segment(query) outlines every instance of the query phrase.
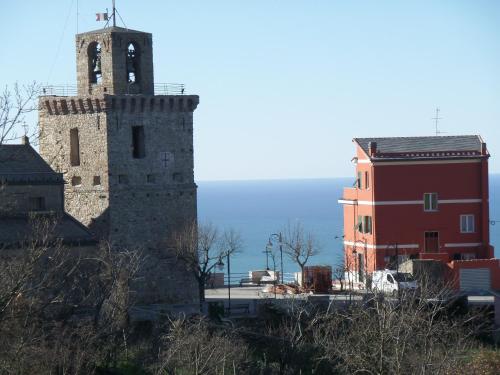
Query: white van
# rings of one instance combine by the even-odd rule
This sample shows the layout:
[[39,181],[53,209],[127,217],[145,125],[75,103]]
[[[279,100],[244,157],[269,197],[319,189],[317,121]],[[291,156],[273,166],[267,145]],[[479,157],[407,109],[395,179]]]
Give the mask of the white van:
[[380,292],[396,296],[403,290],[415,290],[417,287],[417,283],[411,274],[407,273],[398,272],[395,270],[389,270],[385,269],[387,270],[374,271],[372,275],[372,290],[375,292]]

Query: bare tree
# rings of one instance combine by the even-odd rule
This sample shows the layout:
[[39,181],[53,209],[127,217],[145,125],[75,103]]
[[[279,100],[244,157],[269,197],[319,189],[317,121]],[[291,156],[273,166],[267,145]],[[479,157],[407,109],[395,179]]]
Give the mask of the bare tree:
[[310,233],[306,233],[303,226],[299,221],[294,224],[288,224],[283,232],[284,233],[283,237],[284,253],[301,268],[301,280],[303,286],[304,284],[305,276],[304,269],[310,257],[318,254],[320,249],[319,244],[314,236]]
[[[473,343],[472,337],[475,330],[481,327],[479,315],[454,316],[454,307],[445,299],[428,298],[426,291],[409,291],[397,299],[385,299],[380,293],[361,303],[351,304],[348,310],[338,310],[323,316],[323,321],[313,329],[314,342],[323,349],[325,359],[334,360],[339,373],[394,374],[445,374],[454,373],[464,355],[470,348]],[[468,324],[476,319],[475,325]]]
[[34,82],[30,84],[21,86],[16,83],[11,91],[7,86],[0,95],[0,144],[19,138],[18,133],[18,128],[23,126],[25,135],[29,136],[36,134],[36,128],[28,124],[26,120],[26,115],[38,109],[36,100],[40,92],[40,85]]
[[173,249],[177,258],[182,261],[193,275],[198,283],[200,306],[205,302],[205,290],[206,284],[211,274],[217,265],[227,257],[233,255],[241,249],[242,245],[242,241],[240,235],[233,230],[229,230],[219,235],[217,228],[211,224],[204,224],[198,225],[195,221],[186,226],[180,231],[174,234],[172,244]]
[[91,300],[94,312],[94,324],[96,327],[104,325],[112,325],[119,329],[123,328],[126,323],[128,316],[128,310],[135,302],[132,296],[130,288],[131,281],[133,281],[144,261],[143,253],[139,250],[115,249],[107,242],[101,242],[96,253],[81,259],[93,268],[92,278],[88,281],[90,290],[89,297]]
[[236,375],[244,373],[245,365],[248,360],[248,347],[242,340],[229,332],[212,330],[205,320],[196,320],[189,322],[182,320],[172,321],[168,334],[163,337],[163,347],[159,354],[158,364],[155,369],[157,374],[195,374],[199,375],[220,374]]
[[58,217],[54,215],[36,215],[31,217],[29,236],[19,244],[8,246],[0,250],[0,367],[4,373],[89,373],[99,363],[104,363],[117,356],[126,339],[126,316],[131,303],[129,285],[140,263],[141,254],[130,251],[117,251],[103,245],[99,249],[95,247],[66,247],[57,236]]

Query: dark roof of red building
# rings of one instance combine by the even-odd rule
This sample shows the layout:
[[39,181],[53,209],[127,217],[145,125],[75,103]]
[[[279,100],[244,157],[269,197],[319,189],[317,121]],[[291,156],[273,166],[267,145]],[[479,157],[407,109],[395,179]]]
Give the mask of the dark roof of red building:
[[[465,135],[463,136],[434,136],[412,137],[391,137],[369,138],[354,138],[354,140],[372,160],[395,160],[418,159],[458,159],[469,158],[488,157],[489,155],[485,149],[483,150],[483,142],[480,136],[476,135]],[[376,148],[375,154],[370,155],[369,146],[371,142]]]

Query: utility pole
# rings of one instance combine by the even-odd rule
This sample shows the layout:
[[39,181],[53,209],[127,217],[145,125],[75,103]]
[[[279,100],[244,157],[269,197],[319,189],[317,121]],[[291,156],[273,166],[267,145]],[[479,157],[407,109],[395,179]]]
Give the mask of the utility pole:
[[116,11],[115,4],[115,0],[113,0],[112,2],[113,12],[112,10],[113,23],[113,27],[116,27],[116,17],[115,13]]
[[228,251],[227,255],[227,259],[228,277],[228,310],[229,316],[231,313],[231,282],[230,263],[230,252]]
[[399,258],[398,243],[395,244],[396,260],[396,270],[398,274],[399,272]]
[[284,284],[284,279],[283,262],[283,257],[282,240],[282,234],[280,231],[279,236],[279,246],[280,250],[281,272],[281,284]]

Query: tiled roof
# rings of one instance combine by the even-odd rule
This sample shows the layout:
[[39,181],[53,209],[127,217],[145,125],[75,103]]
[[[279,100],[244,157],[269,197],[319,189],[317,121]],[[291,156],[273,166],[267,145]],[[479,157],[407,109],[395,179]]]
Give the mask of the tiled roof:
[[29,145],[20,145],[2,144],[0,147],[0,174],[7,173],[31,173],[50,172],[55,173],[51,168],[33,148]]
[[[26,216],[8,217],[0,217],[0,249],[2,246],[10,246],[28,240],[32,234],[32,227],[30,219],[26,214]],[[95,243],[92,235],[87,228],[71,216],[65,213],[57,219],[57,225],[55,226],[53,236],[62,239],[64,243],[78,243],[82,244]]]
[[462,136],[436,136],[414,137],[390,137],[368,138],[354,138],[354,140],[363,150],[369,156],[369,142],[376,143],[376,154],[369,157],[372,159],[388,160],[401,159],[426,159],[475,158],[489,156],[487,155],[482,155],[482,139],[477,135],[466,135]]
[[149,33],[125,28],[116,26],[110,26],[112,27],[100,28],[102,29],[92,30],[87,32],[81,33],[78,35],[91,34],[112,33],[134,33],[147,34],[151,34]]

